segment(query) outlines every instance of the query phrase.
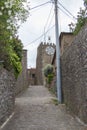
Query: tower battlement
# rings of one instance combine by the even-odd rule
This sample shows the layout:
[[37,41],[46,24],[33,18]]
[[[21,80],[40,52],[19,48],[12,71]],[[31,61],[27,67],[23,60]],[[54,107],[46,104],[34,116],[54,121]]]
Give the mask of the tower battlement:
[[40,47],[44,47],[51,46],[55,48],[56,45],[54,43],[50,43],[46,42],[48,43],[45,42],[41,42],[39,46],[38,45],[38,49]]

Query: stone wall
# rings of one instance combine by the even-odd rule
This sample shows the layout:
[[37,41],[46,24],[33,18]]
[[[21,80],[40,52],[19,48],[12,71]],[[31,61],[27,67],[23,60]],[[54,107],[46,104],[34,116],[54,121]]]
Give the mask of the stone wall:
[[14,109],[15,99],[14,95],[15,81],[14,75],[10,72],[9,72],[1,67],[0,68],[0,125],[11,115]]
[[68,46],[70,46],[75,36],[75,35],[72,34],[74,33],[66,32],[61,32],[59,39],[60,45],[60,55],[62,55],[65,50],[66,50]]
[[43,84],[42,73],[42,44],[40,44],[37,50],[37,54],[36,65],[36,77],[37,83],[38,85],[42,85]]
[[28,68],[28,73],[29,85],[36,85],[36,68],[30,68],[29,70]]
[[62,74],[62,85],[63,95],[63,99],[65,103],[71,112],[72,112],[82,120],[86,123],[87,123],[87,24],[86,24],[79,33],[74,39],[74,40],[70,46],[68,48],[63,54],[61,58]]
[[27,50],[23,50],[22,64],[22,71],[18,77],[17,82],[16,80],[16,84],[15,93],[16,95],[28,87],[29,83],[28,75],[27,62]]

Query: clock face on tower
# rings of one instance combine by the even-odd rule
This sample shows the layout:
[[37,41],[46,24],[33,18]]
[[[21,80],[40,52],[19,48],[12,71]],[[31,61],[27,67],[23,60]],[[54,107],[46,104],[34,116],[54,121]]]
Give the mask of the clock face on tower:
[[46,50],[45,50],[48,55],[53,55],[55,50],[52,46],[50,46],[46,47]]

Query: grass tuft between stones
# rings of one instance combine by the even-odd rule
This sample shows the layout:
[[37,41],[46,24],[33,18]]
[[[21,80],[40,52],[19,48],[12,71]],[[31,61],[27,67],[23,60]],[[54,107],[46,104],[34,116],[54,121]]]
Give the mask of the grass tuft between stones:
[[59,103],[57,99],[55,98],[53,98],[52,101],[55,105],[58,105]]

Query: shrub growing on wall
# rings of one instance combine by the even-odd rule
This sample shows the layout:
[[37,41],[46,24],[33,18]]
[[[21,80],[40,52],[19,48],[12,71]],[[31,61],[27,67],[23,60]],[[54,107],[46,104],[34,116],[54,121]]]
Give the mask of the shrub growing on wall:
[[69,23],[70,29],[73,33],[73,34],[77,35],[81,29],[85,24],[87,21],[87,0],[83,0],[84,2],[84,9],[80,8],[80,9],[77,16],[77,22],[76,23],[72,23],[72,21],[70,25]]
[[0,0],[0,61],[4,61],[3,64],[5,69],[9,70],[13,69],[14,71],[15,76],[17,77],[21,70],[21,64],[22,54],[22,50],[23,46],[22,43],[17,36],[17,32],[21,24],[26,21],[27,17],[28,17],[29,11],[27,0]]
[[54,75],[52,74],[54,73],[50,74],[47,76],[47,83],[50,84],[52,80]]
[[44,68],[44,74],[46,78],[48,75],[53,73],[53,66],[51,64],[47,64]]

